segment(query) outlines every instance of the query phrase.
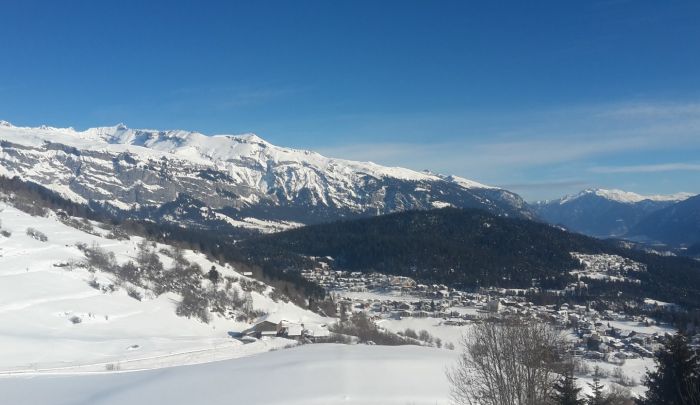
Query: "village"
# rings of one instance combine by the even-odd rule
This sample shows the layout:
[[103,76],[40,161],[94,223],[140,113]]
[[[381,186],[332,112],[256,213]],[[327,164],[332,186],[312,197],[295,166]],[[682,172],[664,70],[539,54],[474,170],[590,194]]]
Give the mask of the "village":
[[[528,293],[539,292],[537,287],[526,289],[481,288],[476,291],[462,291],[439,284],[428,285],[417,283],[413,278],[373,273],[369,274],[336,270],[324,266],[301,273],[305,278],[322,286],[333,296],[337,306],[337,311],[341,316],[360,311],[367,313],[376,323],[398,325],[407,320],[433,319],[425,323],[454,328],[457,336],[468,325],[489,320],[501,320],[511,318],[537,319],[569,330],[575,357],[617,365],[623,364],[627,359],[652,358],[654,351],[660,347],[673,329],[646,317],[627,314],[611,310],[598,311],[589,305],[564,303],[556,305],[536,305],[526,299]],[[627,277],[628,272],[644,271],[631,263],[616,264],[614,257],[601,260],[591,257],[579,257],[593,264],[585,269],[595,277]],[[585,278],[586,270],[578,274],[579,280],[560,290],[548,290],[548,292],[564,296],[577,294],[586,287]],[[643,303],[649,309],[679,310],[675,305],[647,299]]]

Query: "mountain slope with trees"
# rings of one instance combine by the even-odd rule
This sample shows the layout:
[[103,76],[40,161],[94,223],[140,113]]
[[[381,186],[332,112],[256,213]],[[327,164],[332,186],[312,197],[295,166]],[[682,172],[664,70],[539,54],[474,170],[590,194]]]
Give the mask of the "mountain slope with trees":
[[595,282],[596,291],[621,292],[630,297],[642,298],[649,297],[696,307],[700,306],[700,262],[680,257],[666,257],[626,248],[614,241],[604,241],[578,234],[568,232],[553,226],[528,220],[495,216],[480,210],[446,208],[438,210],[405,212],[372,218],[315,225],[250,239],[238,244],[236,248],[263,255],[282,256],[288,253],[319,257],[333,257],[333,266],[339,269],[409,276],[428,283],[442,283],[455,287],[468,288],[482,286],[494,286],[528,288],[535,283],[544,288],[561,288],[574,279],[568,273],[582,265],[569,254],[575,252],[594,254],[604,253],[622,256],[644,264],[648,270],[639,274],[640,284]]

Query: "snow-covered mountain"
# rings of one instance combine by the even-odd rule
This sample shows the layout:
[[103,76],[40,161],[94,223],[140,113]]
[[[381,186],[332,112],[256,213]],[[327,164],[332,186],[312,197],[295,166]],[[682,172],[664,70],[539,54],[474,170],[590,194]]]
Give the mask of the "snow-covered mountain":
[[556,200],[538,202],[532,205],[538,216],[549,223],[563,225],[574,231],[601,237],[622,236],[649,214],[691,197],[692,193],[679,193],[671,195],[641,195],[636,193],[613,189],[588,189],[574,195],[568,195]]
[[672,245],[687,245],[700,244],[700,194],[657,211],[651,214],[642,220],[633,228],[629,231],[629,236],[646,241],[655,242],[660,242]]
[[622,203],[633,204],[645,201],[662,202],[675,202],[682,201],[694,195],[691,193],[682,192],[668,195],[643,195],[631,192],[615,189],[599,189],[587,189],[573,195],[568,195],[558,200],[552,201],[561,205],[592,195],[616,202]]
[[354,216],[373,215],[411,209],[423,209],[447,206],[483,208],[494,213],[515,216],[530,216],[527,205],[514,193],[461,178],[380,165],[325,157],[315,152],[274,146],[253,134],[207,136],[197,132],[144,130],[131,129],[123,125],[95,128],[79,131],[69,128],[37,127],[16,127],[2,120],[0,124],[0,175],[18,178],[43,185],[72,200],[83,203],[97,202],[134,213],[152,213],[165,204],[170,204],[168,213],[157,213],[166,219],[178,220],[187,213],[187,220],[195,222],[216,221],[236,226],[276,230],[302,223],[311,223]]

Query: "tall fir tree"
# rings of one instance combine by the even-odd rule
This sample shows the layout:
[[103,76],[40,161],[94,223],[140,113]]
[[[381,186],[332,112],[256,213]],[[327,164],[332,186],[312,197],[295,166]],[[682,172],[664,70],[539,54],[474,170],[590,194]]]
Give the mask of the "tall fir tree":
[[573,374],[573,368],[566,371],[559,381],[554,385],[554,392],[552,396],[555,405],[585,405],[585,401],[579,397],[579,395],[581,388],[576,385],[576,379]]
[[597,366],[593,376],[593,383],[588,384],[591,389],[591,393],[587,395],[587,405],[605,405],[605,401],[604,388],[600,381],[600,372]]
[[700,405],[700,365],[697,357],[688,344],[687,339],[679,333],[670,338],[663,349],[655,353],[657,369],[648,372],[644,379],[644,384],[648,389],[645,397],[636,401],[640,405]]

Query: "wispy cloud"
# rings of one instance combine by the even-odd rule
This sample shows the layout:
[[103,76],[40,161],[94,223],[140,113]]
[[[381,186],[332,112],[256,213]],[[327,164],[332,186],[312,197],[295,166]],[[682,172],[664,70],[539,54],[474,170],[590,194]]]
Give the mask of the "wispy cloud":
[[368,143],[321,148],[321,152],[327,155],[359,160],[370,160],[379,163],[395,165],[406,165],[414,167],[456,170],[482,169],[481,170],[526,168],[573,162],[601,156],[613,156],[637,151],[660,150],[669,150],[677,148],[700,148],[700,136],[682,125],[626,131],[618,131],[534,137],[519,139],[509,139],[493,142],[476,139],[455,140],[430,144],[414,142]]
[[700,171],[700,164],[692,163],[666,163],[664,164],[638,165],[620,166],[599,166],[590,168],[589,171],[593,173],[607,173],[611,174],[616,173],[652,173],[676,171]]
[[[700,103],[673,104],[663,103],[623,103],[534,112],[525,118],[502,117],[502,125],[470,127],[468,122],[457,122],[448,137],[442,133],[450,128],[439,128],[436,142],[425,141],[430,137],[407,137],[405,141],[383,142],[356,142],[316,147],[322,154],[356,160],[368,160],[381,164],[407,167],[417,170],[426,169],[458,175],[491,184],[498,184],[536,197],[538,190],[571,190],[575,187],[598,185],[602,174],[644,173],[678,171],[699,171],[700,165],[694,162],[653,164],[628,165],[642,156],[651,154],[669,159],[695,151],[700,152]],[[414,122],[407,116],[395,133],[404,128],[427,127],[426,122]],[[365,127],[357,129],[361,132],[382,133],[375,128]],[[614,166],[614,161],[625,161],[628,166]],[[628,177],[625,184],[629,185],[632,180]],[[537,183],[541,178],[552,179]]]
[[600,115],[605,117],[632,118],[670,118],[686,116],[695,117],[700,116],[700,103],[689,102],[691,103],[631,103],[615,106],[608,110],[603,111]]

